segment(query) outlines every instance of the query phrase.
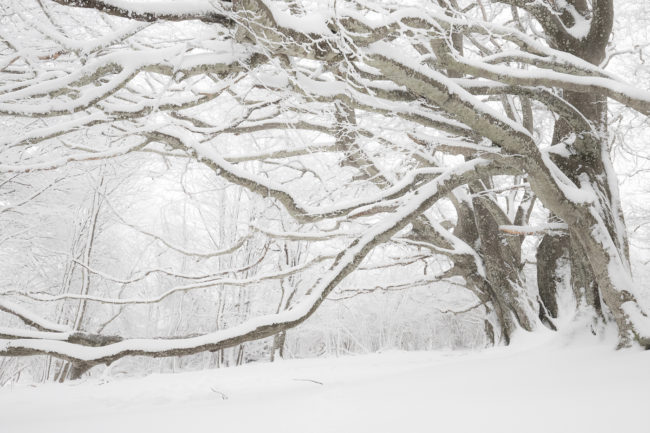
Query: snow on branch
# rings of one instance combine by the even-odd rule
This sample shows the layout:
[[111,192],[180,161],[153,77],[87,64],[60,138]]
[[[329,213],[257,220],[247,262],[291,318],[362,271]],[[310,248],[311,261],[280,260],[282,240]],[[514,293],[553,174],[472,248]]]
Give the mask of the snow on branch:
[[174,21],[193,20],[198,20],[208,23],[216,23],[224,25],[232,25],[232,21],[228,16],[226,8],[217,8],[221,5],[227,5],[231,3],[226,0],[220,1],[201,0],[165,1],[147,1],[101,0],[51,0],[61,5],[80,8],[93,9],[113,16],[147,22],[154,22],[162,20]]
[[600,76],[594,76],[578,75],[544,69],[540,70],[530,69],[525,70],[498,65],[489,64],[481,61],[455,56],[455,62],[459,71],[507,84],[525,86],[539,86],[556,87],[577,92],[587,93],[592,92],[599,92],[617,101],[646,115],[650,115],[650,92],[613,79]]
[[27,325],[35,328],[40,331],[65,332],[71,330],[68,326],[55,323],[48,320],[34,313],[26,307],[4,299],[0,299],[0,311],[10,314],[17,317]]
[[516,235],[542,235],[547,234],[562,233],[566,234],[568,227],[565,223],[550,223],[549,224],[532,226],[506,225],[500,225],[499,230],[506,233]]

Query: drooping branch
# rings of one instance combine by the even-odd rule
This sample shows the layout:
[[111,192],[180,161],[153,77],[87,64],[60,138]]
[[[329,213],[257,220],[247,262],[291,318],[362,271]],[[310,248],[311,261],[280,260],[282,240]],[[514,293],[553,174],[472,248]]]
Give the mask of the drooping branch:
[[18,318],[27,325],[35,328],[40,331],[55,332],[66,332],[70,330],[67,326],[58,324],[41,317],[25,307],[7,300],[0,299],[0,311],[10,314]]
[[395,213],[383,219],[366,231],[338,255],[329,269],[305,298],[286,311],[253,319],[235,327],[203,335],[184,338],[164,339],[129,339],[117,342],[115,337],[88,336],[84,339],[52,340],[26,339],[15,339],[0,341],[0,356],[25,356],[37,354],[46,354],[91,365],[111,362],[128,355],[141,355],[155,357],[176,356],[217,350],[237,345],[244,342],[268,337],[298,325],[311,316],[334,288],[348,275],[355,270],[371,250],[388,240],[437,201],[448,194],[454,189],[476,178],[493,172],[496,167],[492,161],[476,159],[445,173],[419,187]]

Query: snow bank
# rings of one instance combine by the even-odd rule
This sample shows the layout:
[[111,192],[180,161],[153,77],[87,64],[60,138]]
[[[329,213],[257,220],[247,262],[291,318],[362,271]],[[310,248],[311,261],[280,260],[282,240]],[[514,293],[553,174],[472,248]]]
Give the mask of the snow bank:
[[507,348],[497,348],[478,353],[438,352],[397,352],[341,358],[284,361],[271,364],[259,363],[237,368],[116,380],[105,383],[95,380],[75,384],[7,387],[0,391],[0,431],[13,433],[30,432],[175,432],[181,431],[202,432],[228,431],[235,432],[434,432],[624,432],[648,432],[647,410],[650,404],[650,353],[636,350],[614,351],[611,345],[593,340],[575,341],[543,333]]

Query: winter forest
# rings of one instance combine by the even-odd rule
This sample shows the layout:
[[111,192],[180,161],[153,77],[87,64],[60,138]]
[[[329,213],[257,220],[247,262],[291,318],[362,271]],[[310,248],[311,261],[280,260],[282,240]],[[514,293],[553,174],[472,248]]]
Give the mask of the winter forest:
[[[0,431],[141,431],[145,424],[159,431],[344,431],[477,431],[646,431],[650,401],[650,217],[650,0],[0,0]],[[511,406],[507,422],[494,414]],[[530,424],[543,413],[546,423]]]

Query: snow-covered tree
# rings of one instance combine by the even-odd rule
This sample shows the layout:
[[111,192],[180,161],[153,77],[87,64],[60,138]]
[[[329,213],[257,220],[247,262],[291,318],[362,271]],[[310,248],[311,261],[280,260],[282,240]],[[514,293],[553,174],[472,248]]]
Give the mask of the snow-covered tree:
[[[628,240],[610,155],[607,112],[608,102],[650,115],[650,93],[606,71],[614,13],[614,0],[504,0],[467,2],[452,0],[397,2],[380,1],[284,2],[267,0],[136,2],[109,0],[56,0],[7,3],[1,7],[0,115],[11,132],[2,138],[9,151],[0,168],[4,174],[63,169],[87,161],[118,160],[135,155],[200,165],[202,173],[245,189],[264,211],[248,217],[248,226],[214,257],[238,253],[253,235],[277,241],[276,266],[258,274],[209,275],[146,298],[36,293],[29,288],[2,293],[0,308],[36,330],[3,329],[0,354],[11,356],[46,354],[91,366],[131,355],[158,357],[214,351],[278,334],[305,321],[350,276],[385,267],[404,269],[398,280],[383,285],[403,288],[444,282],[474,299],[466,309],[482,311],[489,340],[508,342],[514,330],[556,325],[558,291],[567,275],[581,314],[592,318],[594,332],[606,321],[618,327],[620,346],[650,345],[650,324],[630,272]],[[82,300],[86,303],[132,305],[158,302],[175,293],[234,285],[250,286],[290,278],[291,300],[285,292],[278,308],[225,329],[161,339],[92,333],[55,323],[33,303]],[[538,293],[527,290],[523,242],[530,235],[543,237],[536,249]],[[184,251],[163,238],[168,248]]]

